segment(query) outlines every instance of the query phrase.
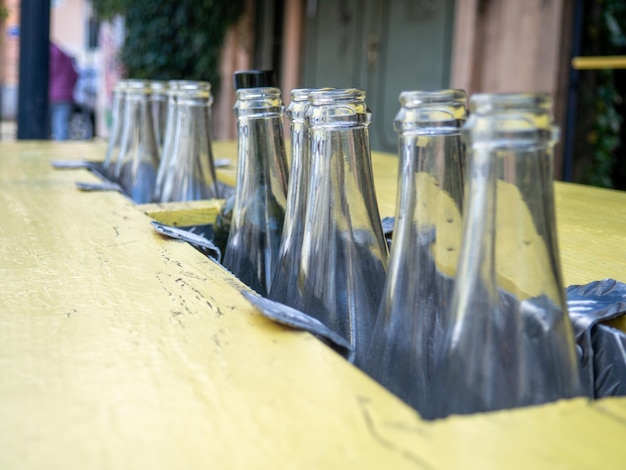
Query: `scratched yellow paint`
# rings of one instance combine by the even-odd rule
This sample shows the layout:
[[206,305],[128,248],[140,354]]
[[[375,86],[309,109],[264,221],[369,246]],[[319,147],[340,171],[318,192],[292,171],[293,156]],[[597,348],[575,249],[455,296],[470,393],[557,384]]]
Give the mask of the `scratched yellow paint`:
[[144,212],[153,219],[164,224],[175,226],[184,226],[210,224],[214,223],[219,212],[224,203],[223,199],[213,199],[211,200],[203,200],[179,202],[142,204],[139,209]]
[[[155,234],[143,210],[115,192],[78,192],[73,183],[96,178],[86,171],[52,170],[49,159],[103,159],[103,143],[0,143],[0,469],[63,468],[97,469],[290,468],[613,468],[625,459],[626,399],[609,399],[592,404],[580,399],[533,408],[427,422],[310,335],[281,327],[260,316],[239,293],[243,286],[227,272],[187,245]],[[558,215],[565,281],[582,282],[609,276],[624,281],[626,194],[557,184]],[[382,215],[393,215],[397,161],[393,156],[375,154],[373,163]],[[234,144],[217,142],[216,158],[234,157]],[[224,169],[226,180],[235,168]]]

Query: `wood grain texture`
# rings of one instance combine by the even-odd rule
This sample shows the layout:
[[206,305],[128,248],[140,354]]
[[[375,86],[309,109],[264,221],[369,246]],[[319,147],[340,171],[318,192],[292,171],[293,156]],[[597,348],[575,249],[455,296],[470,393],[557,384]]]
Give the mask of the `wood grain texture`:
[[[518,1],[496,0],[456,0],[455,23],[452,63],[451,86],[465,90],[469,96],[475,93],[525,92],[550,94],[554,101],[553,110],[556,121],[561,129],[566,129],[566,114],[570,67],[569,60],[573,34],[574,0],[532,0]],[[563,162],[563,145],[557,145],[555,152],[555,175],[561,179]]]
[[[117,192],[77,192],[73,182],[95,178],[86,171],[52,170],[49,160],[65,158],[103,158],[104,145],[83,143],[22,142],[0,145],[0,469],[62,469],[293,468],[591,468],[610,467],[625,459],[626,399],[608,399],[591,404],[581,399],[525,409],[427,422],[310,335],[281,327],[262,317],[241,295],[242,283],[188,245],[159,236],[150,226],[150,217]],[[611,276],[623,281],[625,194],[567,185],[557,185],[559,227],[565,276],[571,283]],[[393,215],[397,161],[393,156],[374,154],[374,168],[382,215]],[[234,144],[216,142],[216,156],[234,156]]]

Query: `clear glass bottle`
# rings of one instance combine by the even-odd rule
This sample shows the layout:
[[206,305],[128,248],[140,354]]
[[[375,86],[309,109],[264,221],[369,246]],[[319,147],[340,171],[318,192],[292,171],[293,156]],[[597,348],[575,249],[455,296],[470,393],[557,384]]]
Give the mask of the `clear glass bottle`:
[[462,131],[467,147],[469,165],[463,238],[455,286],[450,306],[453,323],[447,329],[431,391],[431,402],[426,416],[431,418],[540,404],[581,394],[575,345],[563,289],[555,220],[552,171],[553,148],[558,132],[551,114],[550,96],[527,94],[478,94],[470,97],[470,116]]
[[159,162],[159,154],[154,134],[154,130],[150,105],[150,82],[146,80],[128,80],[125,95],[123,127],[119,157],[116,167],[115,178],[127,195],[137,203],[144,203],[151,202],[154,188],[156,173]]
[[210,93],[211,87],[210,83],[205,81],[177,80],[168,80],[167,99],[167,117],[165,127],[160,159],[155,182],[153,198],[154,202],[163,202],[163,189],[166,178],[170,171],[174,154],[179,147],[180,143],[177,139],[176,126],[178,109],[177,104],[177,98],[180,91],[190,90],[198,90],[205,91]]
[[461,128],[467,116],[465,91],[460,90],[408,91],[400,93],[401,108],[396,117],[395,128],[399,136],[399,171],[394,232],[387,277],[378,317],[364,361],[359,366],[388,389],[419,411],[426,406],[432,373],[435,369],[434,352],[448,323],[446,313],[455,278],[462,231],[463,181],[465,154],[461,138]]
[[229,233],[223,260],[224,266],[260,295],[268,296],[280,243],[287,195],[288,173],[284,139],[283,120],[284,113],[279,88],[268,86],[261,86],[253,88],[241,88],[247,84],[260,85],[268,83],[255,72],[238,72],[235,79],[237,86],[237,101],[235,106],[238,128],[238,160],[237,179]]
[[176,97],[179,85],[185,81],[180,80],[168,80],[167,99],[167,115],[162,146],[161,151],[160,160],[157,172],[153,200],[157,202],[161,201],[161,194],[163,183],[169,163],[171,159],[171,150],[173,146],[174,135],[176,115]]
[[305,113],[309,106],[309,94],[316,89],[295,89],[290,92],[291,102],[287,109],[287,115],[290,121],[291,133],[291,161],[289,185],[287,195],[287,203],[280,247],[269,298],[287,305],[295,307],[299,296],[293,292],[297,288],[293,280],[297,278],[297,273],[300,267],[300,257],[304,232],[304,222],[307,208],[311,169],[308,132],[304,122]]
[[121,80],[116,83],[113,91],[111,112],[112,120],[112,125],[104,161],[102,167],[105,176],[111,178],[115,178],[115,169],[119,155],[119,151],[123,126],[124,108],[125,101],[124,97],[127,81]]
[[168,98],[168,85],[166,81],[152,80],[151,83],[151,99],[150,97],[155,137],[160,155],[162,151],[167,116]]
[[384,237],[375,194],[370,152],[368,128],[371,116],[366,107],[364,91],[356,89],[317,90],[309,94],[310,104],[305,117],[305,125],[308,129],[312,164],[308,204],[304,224],[300,268],[291,282],[298,290],[294,299],[295,307],[321,321],[348,341],[354,349],[356,363],[364,352],[374,325],[386,276],[388,249]]
[[210,128],[211,120],[211,108],[213,100],[209,87],[189,87],[181,86],[177,93],[177,98],[173,140],[176,144],[171,150],[170,163],[164,176],[159,202],[168,202],[207,199],[218,197]]

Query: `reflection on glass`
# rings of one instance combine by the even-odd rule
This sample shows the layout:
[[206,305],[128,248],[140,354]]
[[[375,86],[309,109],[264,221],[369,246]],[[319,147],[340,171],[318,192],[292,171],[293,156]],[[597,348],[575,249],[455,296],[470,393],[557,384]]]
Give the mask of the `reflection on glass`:
[[164,164],[158,202],[167,202],[184,201],[214,198],[218,196],[210,131],[212,96],[208,87],[183,87],[178,88],[176,106],[173,143],[168,160],[168,164]]
[[384,238],[374,189],[368,131],[370,116],[365,103],[365,93],[357,89],[317,90],[310,94],[310,105],[304,121],[310,135],[311,180],[304,226],[300,268],[291,283],[298,290],[290,293],[294,307],[318,319],[349,341],[355,352],[355,361],[363,354],[374,324],[386,275],[388,252]]
[[287,193],[288,173],[283,130],[283,108],[279,89],[274,87],[238,88],[235,108],[238,125],[238,167],[236,187],[229,235],[223,260],[224,266],[262,296],[267,296],[270,290],[281,238]]
[[122,80],[117,82],[114,88],[113,93],[111,113],[112,119],[112,125],[104,162],[103,163],[103,170],[106,176],[110,178],[115,178],[115,168],[118,160],[123,126],[124,110],[125,101],[124,96],[126,85],[126,81]]
[[159,159],[159,155],[154,133],[150,100],[151,89],[149,81],[141,80],[128,80],[125,93],[123,127],[120,146],[119,159],[115,168],[115,179],[120,185],[126,194],[137,203],[144,203],[151,202]]
[[395,127],[399,135],[399,171],[394,233],[389,264],[389,270],[378,317],[366,358],[360,367],[394,393],[419,411],[426,407],[431,378],[436,368],[435,351],[449,322],[447,316],[449,302],[455,277],[462,230],[462,222],[464,155],[460,129],[466,118],[466,93],[460,90],[442,90],[434,92],[408,91],[400,95],[401,108],[396,118]]
[[464,129],[470,163],[463,238],[456,283],[451,302],[452,325],[447,329],[437,375],[434,380],[428,417],[441,417],[455,413],[463,414],[544,403],[580,394],[579,375],[571,324],[567,312],[561,273],[555,223],[552,171],[553,148],[558,135],[551,116],[551,100],[546,95],[474,95],[470,100],[470,116]]

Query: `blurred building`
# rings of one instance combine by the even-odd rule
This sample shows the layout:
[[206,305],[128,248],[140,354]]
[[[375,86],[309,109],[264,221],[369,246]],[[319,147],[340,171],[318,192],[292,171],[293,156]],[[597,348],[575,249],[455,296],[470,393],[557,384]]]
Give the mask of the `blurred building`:
[[[399,107],[398,96],[402,90],[431,89],[452,87],[465,89],[470,94],[481,92],[545,92],[553,96],[555,114],[561,129],[565,129],[575,0],[370,0],[352,1],[320,0],[264,0],[255,2],[266,6],[259,11],[272,10],[274,6],[281,6],[285,13],[281,28],[271,27],[272,19],[268,18],[256,30],[267,30],[256,38],[271,36],[269,32],[278,30],[282,36],[279,57],[273,61],[280,69],[282,87],[356,86],[367,90],[367,102],[373,113],[373,121],[370,130],[372,148],[396,153],[397,137],[393,129],[393,119]],[[261,42],[265,56],[272,56],[273,45]],[[560,174],[562,145],[557,150],[556,174]]]
[[[248,67],[277,70],[284,100],[288,100],[287,91],[299,87],[358,87],[366,90],[368,104],[373,114],[370,135],[372,148],[396,153],[397,137],[393,129],[393,120],[399,107],[398,97],[402,90],[431,90],[451,87],[464,89],[470,94],[482,92],[547,92],[553,97],[556,120],[564,134],[566,129],[568,94],[575,8],[582,0],[266,0],[249,0],[246,15],[226,36],[221,65],[222,91],[215,104],[218,117],[230,113],[234,99],[232,71]],[[219,138],[233,138],[235,133],[234,121],[224,120],[214,134]],[[563,136],[556,152],[555,174],[560,176],[563,163]]]
[[[246,14],[226,35],[220,66],[221,91],[215,102],[214,116],[225,116],[215,120],[215,138],[234,138],[232,72],[246,68],[272,68],[277,71],[285,99],[288,90],[299,87],[357,87],[365,89],[373,117],[370,133],[372,148],[395,152],[397,143],[392,121],[398,109],[398,96],[401,91],[414,89],[463,88],[470,94],[480,92],[545,92],[553,95],[557,120],[564,130],[573,32],[574,0],[247,0]],[[82,68],[94,68],[98,77],[100,108],[106,108],[114,79],[120,72],[119,66],[111,63],[117,42],[121,41],[123,34],[121,25],[107,25],[99,36],[107,51],[96,47],[98,36],[88,0],[53,0],[51,15],[51,38],[75,56]],[[4,21],[0,43],[0,83],[2,87],[2,113],[5,118],[14,116],[18,82],[17,65],[19,38],[19,0],[4,0],[10,16]],[[100,135],[106,134],[106,112],[101,111]],[[556,163],[556,173],[560,175],[561,159]]]
[[[51,0],[50,39],[75,60],[75,64],[81,78],[77,87],[76,99],[78,103],[90,109],[95,110],[97,80],[96,73],[99,61],[99,50],[97,40],[97,24],[93,19],[90,3],[86,0]],[[3,0],[8,16],[0,25],[0,115],[3,120],[16,120],[19,77],[20,10],[20,0]]]

